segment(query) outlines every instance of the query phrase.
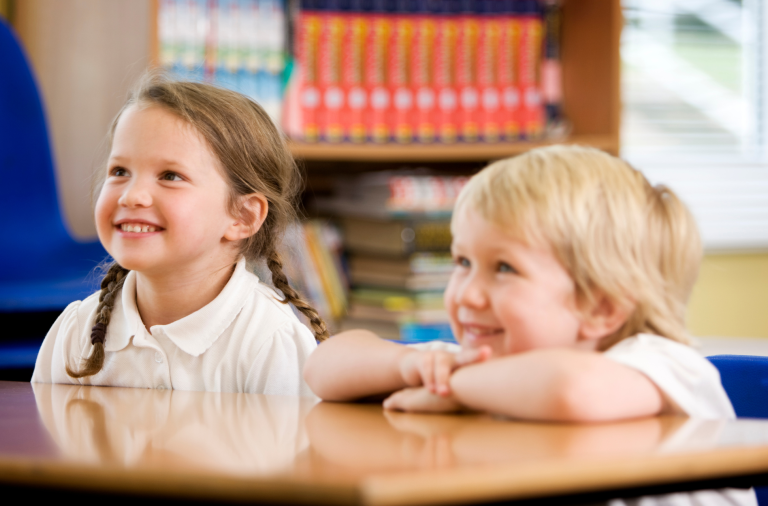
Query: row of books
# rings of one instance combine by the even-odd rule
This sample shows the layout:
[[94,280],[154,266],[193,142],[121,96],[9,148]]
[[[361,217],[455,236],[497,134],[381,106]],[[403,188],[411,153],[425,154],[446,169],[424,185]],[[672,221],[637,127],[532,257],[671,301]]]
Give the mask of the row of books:
[[175,73],[179,78],[211,82],[236,90],[249,96],[261,104],[274,120],[279,123],[282,112],[283,79],[286,62],[286,14],[283,0],[160,0],[158,17],[158,34],[161,65]]
[[[545,13],[554,19],[558,15],[555,7],[546,9],[537,0],[483,0],[325,1],[305,1],[296,23],[294,46],[297,58],[288,90],[284,124],[289,134],[305,141],[400,143],[507,141],[541,138],[547,119],[546,105],[559,102],[559,50],[553,48],[559,44],[559,23],[543,21]],[[545,55],[554,63],[541,66]]]

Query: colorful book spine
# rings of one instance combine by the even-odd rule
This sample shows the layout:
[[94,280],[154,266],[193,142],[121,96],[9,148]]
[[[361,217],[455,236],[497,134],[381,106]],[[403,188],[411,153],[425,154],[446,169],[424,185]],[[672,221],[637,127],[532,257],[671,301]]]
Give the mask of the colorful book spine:
[[319,84],[318,67],[318,51],[320,44],[320,38],[322,22],[320,12],[314,9],[314,5],[305,1],[297,21],[298,57],[300,64],[300,76],[297,84],[301,115],[299,130],[302,134],[303,141],[314,142],[320,140],[320,119],[322,106],[321,91]]
[[391,48],[389,56],[388,74],[392,99],[391,119],[392,123],[392,134],[396,142],[403,144],[411,143],[414,139],[415,133],[415,110],[414,91],[412,85],[411,66],[415,26],[413,14],[417,9],[417,2],[413,0],[399,0],[398,5],[398,12],[393,14]]
[[367,33],[367,38],[364,71],[364,80],[367,93],[370,98],[369,103],[370,112],[367,131],[369,139],[375,143],[388,143],[391,138],[390,104],[391,100],[389,85],[387,77],[387,66],[390,41],[392,30],[392,17],[389,13],[388,3],[384,0],[374,0],[373,12],[369,15],[370,27]]
[[523,134],[526,139],[537,139],[541,137],[544,127],[544,109],[540,87],[540,61],[542,53],[543,35],[543,25],[539,10],[538,0],[525,0],[520,3],[519,21],[520,25],[519,54],[518,62],[519,73],[520,101],[519,116]]
[[480,133],[480,98],[478,88],[478,45],[480,33],[480,19],[477,13],[476,0],[462,0],[457,19],[456,64],[456,82],[459,105],[457,120],[460,138],[466,142],[478,142]]
[[342,108],[344,104],[344,95],[341,85],[341,52],[345,26],[343,15],[332,0],[326,5],[326,9],[320,12],[320,31],[318,55],[318,87],[322,102],[319,115],[321,138],[327,142],[337,143],[343,141],[344,129],[342,122]]
[[363,11],[363,0],[354,0],[350,6],[349,13],[346,17],[346,28],[344,32],[342,43],[342,86],[345,100],[344,104],[342,121],[344,130],[344,137],[349,141],[355,143],[361,143],[366,141],[366,116],[369,100],[364,84],[365,44],[369,27],[368,20]]
[[520,97],[518,60],[520,35],[520,24],[513,2],[505,2],[502,7],[503,11],[499,17],[499,36],[497,72],[497,79],[500,101],[498,121],[501,131],[502,138],[506,141],[515,141],[520,139],[521,130],[519,117]]
[[458,26],[456,12],[456,7],[453,0],[443,0],[437,6],[434,64],[434,82],[437,99],[438,111],[437,128],[440,141],[444,143],[452,143],[456,142],[458,135],[457,117],[458,99],[456,91],[456,61]]
[[[501,108],[499,82],[499,67],[502,62],[500,58],[500,42],[501,28],[503,21],[499,16],[501,9],[497,7],[501,3],[497,0],[478,0],[479,18],[479,34],[477,46],[477,84],[480,97],[480,110],[479,114],[480,134],[483,140],[487,142],[498,142],[500,138],[501,124],[502,117],[500,112]],[[506,49],[507,53],[512,52]]]
[[544,56],[541,65],[541,87],[546,113],[547,123],[560,121],[562,98],[562,74],[560,57],[561,29],[562,20],[559,0],[546,0],[544,16],[545,31]]
[[411,54],[411,85],[415,100],[414,128],[416,139],[421,143],[433,143],[436,139],[436,100],[434,82],[434,63],[436,28],[436,21],[432,14],[429,0],[418,0],[417,10],[413,18],[413,44]]

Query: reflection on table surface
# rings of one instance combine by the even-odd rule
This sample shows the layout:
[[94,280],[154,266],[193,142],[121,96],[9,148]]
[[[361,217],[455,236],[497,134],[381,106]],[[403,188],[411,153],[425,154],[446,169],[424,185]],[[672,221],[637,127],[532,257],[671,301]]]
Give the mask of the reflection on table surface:
[[[606,474],[606,470],[617,470],[614,484],[637,474],[637,463],[647,460],[668,477],[675,465],[691,467],[691,462],[711,462],[700,468],[705,472],[724,458],[736,459],[743,464],[762,460],[762,471],[768,470],[768,423],[747,420],[733,422],[664,417],[594,425],[543,424],[514,422],[483,415],[430,415],[384,412],[380,405],[322,403],[308,398],[38,384],[0,383],[0,462],[10,463],[15,458],[118,471],[135,469],[237,478],[267,478],[284,482],[365,488],[370,493],[396,482],[406,484],[424,475],[434,482],[459,483],[465,477],[489,481],[504,476],[507,488],[515,477],[533,495],[538,472],[548,480],[559,473],[583,484],[590,481],[578,473]],[[27,410],[12,408],[26,399]],[[634,475],[621,470],[632,464]],[[24,449],[14,440],[29,441]]]

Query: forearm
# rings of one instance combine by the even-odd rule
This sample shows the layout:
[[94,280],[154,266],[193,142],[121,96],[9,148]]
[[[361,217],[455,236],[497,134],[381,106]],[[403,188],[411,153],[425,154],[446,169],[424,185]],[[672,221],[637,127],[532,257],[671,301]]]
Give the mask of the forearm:
[[458,369],[451,378],[451,390],[457,401],[472,409],[496,413],[520,419],[547,421],[589,422],[615,420],[654,415],[660,412],[662,404],[661,394],[652,382],[639,372],[617,363],[597,353],[558,349],[534,351],[505,357]]
[[399,367],[400,361],[405,354],[415,352],[405,346],[380,339],[373,333],[362,330],[354,330],[341,333],[321,343],[309,358],[304,369],[304,378],[315,394],[325,400],[346,401],[396,391],[408,386],[403,379]]

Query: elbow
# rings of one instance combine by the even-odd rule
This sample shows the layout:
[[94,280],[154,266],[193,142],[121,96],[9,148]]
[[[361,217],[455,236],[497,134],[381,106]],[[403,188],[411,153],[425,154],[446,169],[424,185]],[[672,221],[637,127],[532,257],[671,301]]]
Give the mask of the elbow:
[[617,389],[611,381],[603,375],[597,374],[591,374],[587,371],[569,371],[557,379],[558,383],[554,391],[558,393],[553,398],[553,413],[558,421],[582,423],[591,423],[615,421],[654,415],[660,411],[660,399],[654,396],[646,396],[639,392],[635,392],[631,389]]

